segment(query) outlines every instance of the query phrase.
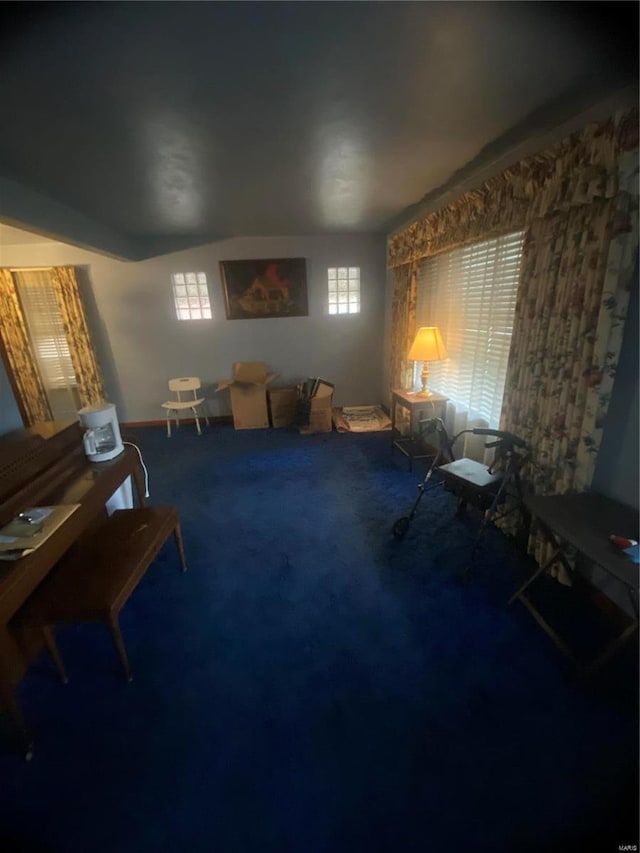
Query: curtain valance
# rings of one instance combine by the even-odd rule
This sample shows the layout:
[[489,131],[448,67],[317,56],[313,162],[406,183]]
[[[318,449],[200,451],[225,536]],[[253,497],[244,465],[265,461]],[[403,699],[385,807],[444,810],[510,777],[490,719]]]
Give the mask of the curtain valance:
[[619,195],[618,162],[620,152],[635,149],[638,144],[638,109],[617,115],[601,123],[590,125],[537,154],[522,160],[445,207],[422,218],[388,239],[388,268],[394,268],[478,240],[495,236],[506,231],[522,229],[535,220],[556,212],[590,204],[596,200],[613,198]]

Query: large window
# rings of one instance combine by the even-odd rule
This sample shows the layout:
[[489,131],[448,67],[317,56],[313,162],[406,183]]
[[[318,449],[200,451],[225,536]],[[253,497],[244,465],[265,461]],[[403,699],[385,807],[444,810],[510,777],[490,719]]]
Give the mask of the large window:
[[[429,388],[446,395],[459,411],[465,411],[470,420],[481,421],[494,428],[499,425],[520,270],[524,231],[481,242],[427,259],[420,264],[418,279],[417,326],[436,326],[440,328],[449,357],[445,362],[431,362],[429,366]],[[415,364],[416,378],[422,366]]]

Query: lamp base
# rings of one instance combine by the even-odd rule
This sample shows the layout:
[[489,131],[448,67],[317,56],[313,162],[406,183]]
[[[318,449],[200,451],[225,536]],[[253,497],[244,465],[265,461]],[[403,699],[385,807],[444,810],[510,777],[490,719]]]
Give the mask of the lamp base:
[[425,360],[421,373],[421,383],[422,387],[421,391],[416,392],[416,396],[423,397],[428,397],[432,396],[432,392],[427,389],[428,375],[428,364]]

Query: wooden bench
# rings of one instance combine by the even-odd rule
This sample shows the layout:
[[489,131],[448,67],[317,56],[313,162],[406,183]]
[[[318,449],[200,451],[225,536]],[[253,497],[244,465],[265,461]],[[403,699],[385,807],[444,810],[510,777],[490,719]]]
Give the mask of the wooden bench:
[[178,514],[173,506],[153,507],[119,510],[113,513],[96,532],[65,555],[51,574],[28,601],[19,618],[23,625],[36,626],[41,630],[48,648],[65,683],[68,679],[51,628],[54,624],[103,621],[109,626],[128,681],[133,680],[119,624],[119,613],[172,532],[177,545],[183,573],[187,569]]

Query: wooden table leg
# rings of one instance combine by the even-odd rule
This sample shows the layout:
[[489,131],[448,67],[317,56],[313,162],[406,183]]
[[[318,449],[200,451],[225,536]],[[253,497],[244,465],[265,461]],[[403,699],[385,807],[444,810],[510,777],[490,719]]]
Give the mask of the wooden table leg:
[[124,670],[127,681],[131,682],[133,678],[130,667],[126,650],[121,632],[117,615],[111,615],[108,620],[108,622],[116,647],[119,656]]
[[6,684],[0,683],[0,706],[6,710],[11,718],[16,736],[16,740],[20,749],[24,751],[25,760],[30,760],[33,756],[34,742],[23,715],[15,693],[15,689]]
[[580,675],[581,679],[585,679],[591,676],[607,662],[616,655],[638,630],[638,620],[631,624],[596,657],[591,663],[580,668]]
[[392,454],[395,444],[395,434],[396,412],[396,401],[394,396],[392,394],[391,407],[391,448]]
[[511,597],[508,602],[510,606],[516,599],[520,599],[523,595],[524,591],[543,573],[547,570],[552,563],[556,560],[556,554],[554,554],[546,563],[538,567],[536,571],[525,581]]
[[556,646],[575,668],[577,661],[573,653],[565,642],[560,637],[558,633],[553,629],[527,597],[523,593],[518,599],[529,611],[534,619],[550,638]]
[[184,551],[183,540],[180,524],[181,523],[177,522],[173,532],[177,547],[181,563],[182,568],[182,572],[187,572],[187,567],[186,560]]
[[42,633],[49,652],[59,672],[61,679],[64,684],[68,684],[68,678],[57,645],[52,627],[45,624],[42,628]]
[[543,573],[556,561],[561,562],[569,574],[573,575],[574,569],[568,561],[563,552],[563,548],[551,531],[544,525],[538,521],[538,527],[545,537],[548,543],[552,545],[555,550],[551,557],[531,575],[519,589],[513,594],[509,600],[509,605],[521,597],[525,590]]

